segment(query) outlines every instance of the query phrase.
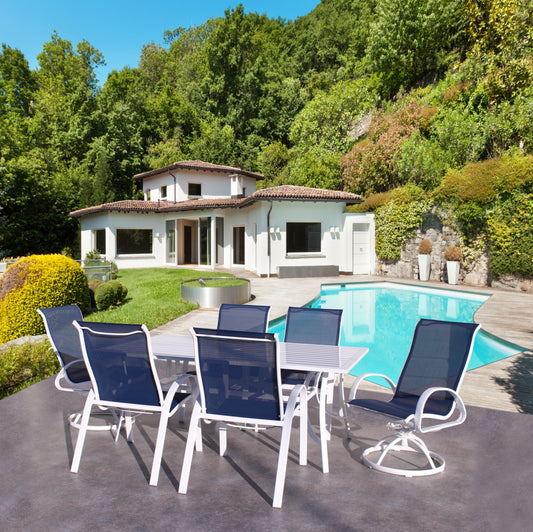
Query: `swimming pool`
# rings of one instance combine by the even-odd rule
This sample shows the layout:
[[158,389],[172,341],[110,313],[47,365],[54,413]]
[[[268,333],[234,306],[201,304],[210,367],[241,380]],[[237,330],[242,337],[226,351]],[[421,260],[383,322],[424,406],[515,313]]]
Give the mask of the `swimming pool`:
[[[367,372],[382,373],[397,381],[409,351],[416,323],[422,318],[427,318],[452,321],[473,322],[474,312],[491,296],[467,292],[386,282],[384,283],[354,283],[322,285],[320,295],[306,306],[320,308],[343,308],[343,316],[340,344],[368,347],[370,351],[351,373],[357,375]],[[524,351],[520,347],[493,336],[481,330],[476,339],[468,369],[473,369]],[[273,322],[268,331],[278,333],[282,340],[286,321],[281,319]]]

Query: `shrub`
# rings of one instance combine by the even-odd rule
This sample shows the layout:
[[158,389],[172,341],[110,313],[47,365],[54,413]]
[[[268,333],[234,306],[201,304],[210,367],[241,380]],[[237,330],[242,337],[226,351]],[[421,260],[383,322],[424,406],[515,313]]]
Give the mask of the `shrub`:
[[109,285],[113,288],[114,294],[114,300],[113,305],[115,305],[122,301],[123,297],[123,285],[117,280],[113,280],[108,282]]
[[47,308],[72,304],[77,304],[83,312],[87,310],[89,299],[89,292],[87,279],[83,270],[75,261],[59,254],[51,255],[32,255],[24,258],[7,268],[0,281],[0,343],[4,343],[10,340],[27,335],[36,335],[45,333],[43,321],[36,311],[39,308]]
[[377,209],[375,214],[376,236],[376,250],[377,254],[380,259],[398,260],[401,256],[401,251],[408,239],[412,237],[422,222],[422,218],[421,214],[429,211],[430,205],[429,201],[413,201],[409,203],[397,203],[392,201]]
[[453,245],[452,246],[448,246],[445,250],[444,255],[445,260],[448,261],[460,261],[462,257],[462,252],[460,247]]
[[345,185],[346,190],[363,194],[382,192],[405,182],[400,181],[395,163],[400,154],[402,145],[412,135],[418,130],[425,131],[428,127],[436,111],[434,108],[422,107],[417,101],[413,100],[397,111],[388,113],[381,111],[377,113],[370,126],[367,138],[357,143],[350,152],[341,158]]
[[497,206],[489,213],[487,222],[489,238],[490,260],[490,267],[493,274],[498,276],[506,274],[511,274],[525,276],[533,276],[533,230],[533,194],[527,194],[517,193],[508,200]]
[[0,354],[0,399],[12,394],[32,384],[57,373],[60,369],[60,364],[53,350],[51,351],[49,342],[45,341],[34,343],[27,342],[22,345],[9,347],[6,351]]
[[115,304],[116,292],[113,287],[108,283],[104,283],[99,285],[95,292],[95,301],[97,309],[100,311],[106,310]]
[[103,281],[96,279],[92,279],[94,280],[89,281],[88,285],[89,287],[91,304],[91,308],[96,308],[95,295],[96,290],[102,283],[103,285]]
[[128,290],[124,285],[117,280],[113,280],[106,283],[102,283],[96,288],[94,296],[96,306],[99,311],[106,310],[113,306],[120,304],[127,296]]
[[423,255],[427,255],[431,254],[432,248],[432,244],[430,240],[428,239],[424,239],[420,241],[418,250],[419,254]]

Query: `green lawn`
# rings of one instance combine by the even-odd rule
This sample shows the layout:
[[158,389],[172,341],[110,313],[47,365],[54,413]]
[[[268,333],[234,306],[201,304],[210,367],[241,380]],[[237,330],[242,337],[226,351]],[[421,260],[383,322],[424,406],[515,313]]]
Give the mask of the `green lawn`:
[[226,276],[231,277],[229,274],[225,275],[218,272],[176,269],[154,268],[145,269],[119,270],[118,280],[128,288],[128,294],[124,303],[119,307],[105,311],[96,312],[86,315],[85,320],[90,321],[120,323],[132,323],[145,324],[150,330],[164,324],[189,312],[197,307],[197,305],[181,300],[180,285],[182,281],[191,279]]

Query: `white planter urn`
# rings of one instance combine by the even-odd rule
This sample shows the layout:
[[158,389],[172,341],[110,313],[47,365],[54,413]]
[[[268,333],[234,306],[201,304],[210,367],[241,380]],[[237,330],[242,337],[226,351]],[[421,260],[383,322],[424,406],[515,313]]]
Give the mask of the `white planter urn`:
[[457,284],[458,280],[459,273],[460,263],[459,261],[446,261],[448,279],[448,283],[453,285]]
[[427,254],[418,254],[419,274],[419,279],[422,281],[429,281],[430,272],[431,260],[431,255]]

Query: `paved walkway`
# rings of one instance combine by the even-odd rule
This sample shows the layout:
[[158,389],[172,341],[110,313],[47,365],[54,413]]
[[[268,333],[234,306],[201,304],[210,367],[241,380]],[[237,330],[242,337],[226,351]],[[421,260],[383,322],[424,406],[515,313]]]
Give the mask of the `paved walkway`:
[[[466,403],[471,405],[506,411],[533,413],[533,295],[517,292],[498,289],[457,285],[453,289],[492,295],[475,314],[475,321],[479,323],[485,331],[523,347],[525,352],[468,372],[463,383],[461,393]],[[288,306],[302,306],[317,296],[323,283],[341,283],[379,281],[397,282],[444,289],[452,287],[446,284],[435,282],[424,282],[366,276],[346,276],[326,278],[300,278],[294,279],[260,278],[239,272],[238,276],[250,278],[253,303],[271,306],[270,320],[282,316],[286,313]],[[152,334],[188,334],[190,326],[216,327],[218,315],[215,309],[199,309],[153,330]],[[347,385],[352,384],[348,378]]]

